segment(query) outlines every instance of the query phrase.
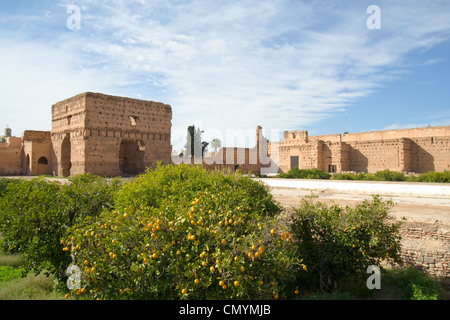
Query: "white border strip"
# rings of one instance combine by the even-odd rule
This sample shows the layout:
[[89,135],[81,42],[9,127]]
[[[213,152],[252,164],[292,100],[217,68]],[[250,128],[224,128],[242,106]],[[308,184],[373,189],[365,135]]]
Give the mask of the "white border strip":
[[279,187],[300,189],[324,192],[351,193],[362,194],[375,194],[389,196],[429,197],[450,198],[450,184],[424,183],[387,182],[369,181],[358,181],[316,180],[312,179],[308,180],[298,179],[283,179],[270,178],[266,179],[258,179],[270,187]]

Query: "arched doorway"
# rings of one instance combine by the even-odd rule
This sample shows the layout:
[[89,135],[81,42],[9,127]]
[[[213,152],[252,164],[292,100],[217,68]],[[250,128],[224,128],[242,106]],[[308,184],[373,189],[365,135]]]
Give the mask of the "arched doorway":
[[66,135],[62,142],[61,149],[61,164],[62,176],[65,177],[69,177],[70,175],[72,163],[71,165],[71,147],[70,134],[66,134]]
[[145,171],[144,159],[145,151],[145,147],[144,143],[140,140],[123,140],[121,143],[119,153],[119,167],[120,171],[124,174],[128,174],[132,175],[141,173]]
[[49,173],[48,166],[48,159],[45,157],[40,157],[38,160],[37,170],[37,174],[40,175],[45,175]]

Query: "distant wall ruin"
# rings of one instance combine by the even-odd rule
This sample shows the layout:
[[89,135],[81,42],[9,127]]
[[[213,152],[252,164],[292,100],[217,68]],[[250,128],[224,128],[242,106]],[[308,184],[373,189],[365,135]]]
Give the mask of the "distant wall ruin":
[[[387,169],[394,171],[408,173],[425,173],[431,171],[439,171],[450,170],[450,126],[432,127],[344,134],[313,136],[308,136],[308,131],[285,131],[283,141],[268,144],[278,148],[279,166],[281,171],[286,172],[295,167],[302,169],[311,169],[316,168],[326,172],[367,172],[371,173]],[[273,148],[269,147],[269,152]]]
[[66,177],[84,173],[106,176],[132,175],[144,172],[147,167],[151,167],[156,161],[165,164],[171,163],[171,130],[172,110],[170,106],[163,103],[126,98],[87,92],[57,103],[52,106],[52,132],[40,131],[25,131],[22,138],[10,137],[4,138],[0,144],[0,175],[40,175],[47,174]]

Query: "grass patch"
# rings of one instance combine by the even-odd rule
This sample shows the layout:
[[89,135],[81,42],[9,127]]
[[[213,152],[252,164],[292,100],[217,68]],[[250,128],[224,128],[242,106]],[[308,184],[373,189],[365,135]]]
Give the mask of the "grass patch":
[[407,300],[440,300],[445,299],[448,294],[441,283],[437,280],[420,271],[413,267],[406,267],[406,268],[390,270],[384,275],[383,280],[389,288],[395,288],[402,299]]
[[53,277],[46,277],[43,273],[36,276],[31,274],[24,278],[18,278],[8,281],[0,281],[0,300],[59,300],[64,299],[63,295],[54,291],[53,286]]
[[7,254],[0,254],[0,266],[6,266],[14,268],[19,268],[21,264],[21,256],[18,254],[11,255]]
[[0,253],[0,300],[57,300],[64,299],[64,295],[54,291],[54,281],[53,277],[48,277],[43,274],[35,275],[30,273],[27,277],[22,277],[21,258],[19,254],[10,255],[4,253]]
[[4,281],[8,281],[12,279],[14,279],[21,278],[22,272],[23,271],[19,268],[15,268],[8,266],[0,266],[0,282]]

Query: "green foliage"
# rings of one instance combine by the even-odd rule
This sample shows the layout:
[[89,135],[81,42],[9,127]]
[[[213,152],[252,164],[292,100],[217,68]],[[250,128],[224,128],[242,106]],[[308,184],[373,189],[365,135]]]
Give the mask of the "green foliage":
[[211,147],[213,148],[216,153],[218,151],[216,150],[220,148],[222,144],[221,145],[221,140],[217,138],[214,138],[211,142]]
[[[15,268],[17,268],[21,267],[21,256],[18,254],[7,254],[1,253],[1,249],[0,252],[0,266],[7,266]],[[0,240],[1,242],[1,238]]]
[[18,179],[13,183],[8,183],[0,199],[0,231],[3,236],[1,243],[2,249],[8,253],[21,253],[23,261],[23,273],[35,272],[37,274],[44,271],[48,274],[54,274],[57,280],[65,279],[65,271],[71,260],[69,253],[61,253],[60,239],[65,236],[68,228],[79,219],[92,215],[97,215],[103,210],[108,208],[112,205],[113,195],[118,185],[110,184],[101,178],[88,175],[81,175],[71,179],[72,184],[64,185],[41,178],[30,180]]
[[59,300],[64,299],[63,295],[55,291],[53,287],[54,278],[51,276],[47,276],[43,274],[35,275],[30,274],[23,278],[12,278],[6,281],[0,283],[0,300]]
[[208,142],[202,141],[202,135],[203,131],[193,125],[189,126],[188,127],[187,131],[188,131],[186,144],[185,145],[186,152],[186,156],[192,156],[199,157],[201,154],[202,158],[203,156],[206,151],[207,147],[209,144]]
[[64,215],[66,215],[68,219],[68,226],[71,226],[75,219],[81,219],[88,216],[97,216],[104,210],[109,210],[113,205],[115,196],[122,184],[119,179],[113,179],[112,181],[108,182],[105,178],[87,173],[69,178],[70,184],[62,186],[61,196],[64,200]]
[[276,177],[281,178],[285,178],[304,179],[330,179],[331,175],[330,174],[325,172],[318,169],[304,169],[292,168],[286,173],[281,173],[276,176]]
[[16,179],[0,178],[0,197],[4,194],[6,189],[9,183],[10,184],[19,181]]
[[300,268],[300,261],[294,257],[290,237],[275,215],[281,210],[264,185],[240,174],[217,171],[207,171],[197,166],[181,165],[177,166],[160,166],[128,182],[118,193],[115,208],[96,217],[89,217],[72,227],[64,242],[63,250],[71,250],[77,264],[83,271],[81,289],[72,293],[87,298],[120,299],[262,299],[287,296],[287,289],[294,283],[293,268]]
[[244,200],[248,206],[261,211],[262,213],[274,216],[281,212],[281,206],[275,202],[267,187],[260,183],[256,183],[250,178],[242,176],[240,173],[225,173],[221,171],[208,171],[198,166],[189,165],[165,166],[160,165],[153,170],[147,170],[146,174],[138,177],[125,184],[117,194],[115,205],[115,210],[122,210],[130,206],[139,207],[144,206],[157,208],[165,204],[160,201],[166,201],[168,200],[182,204],[190,203],[195,196],[201,191],[225,191],[220,189],[228,189],[239,190],[240,194],[234,198],[230,198],[230,206],[237,206],[241,205],[240,201]]
[[397,181],[420,182],[450,183],[450,171],[438,172],[431,172],[420,174],[416,176],[414,175],[406,176],[402,173],[388,170],[382,170],[384,171],[379,171],[373,174],[371,173],[363,173],[361,172],[357,174],[353,173],[341,173],[332,175],[331,179],[336,180],[355,180],[378,181]]
[[366,180],[364,179],[366,175],[365,173],[357,173],[359,174],[351,173],[339,173],[337,174],[333,174],[331,178],[331,179],[336,180]]
[[51,183],[41,178],[29,181],[20,179],[16,183],[8,184],[3,195],[0,199],[0,230],[3,235],[2,246],[4,251],[10,253],[14,253],[18,252],[22,253],[24,261],[24,273],[34,269],[39,270],[48,267],[47,263],[53,257],[58,254],[58,239],[62,236],[64,231],[60,216],[60,208],[64,205],[59,196],[61,186],[56,183]]
[[420,174],[417,176],[409,176],[407,180],[407,181],[414,182],[424,182],[445,183],[450,183],[450,171],[443,170],[445,171],[441,172],[431,172]]
[[0,265],[0,281],[8,281],[12,279],[14,279],[21,278],[22,274],[22,270],[13,267]]
[[383,181],[406,181],[406,178],[403,173],[399,172],[396,172],[388,170],[382,170],[384,171],[379,171],[374,174],[374,180]]
[[[273,198],[265,185],[241,174],[218,171],[207,171],[194,165],[159,166],[125,183],[88,174],[71,177],[68,184],[61,184],[40,178],[31,180],[17,179],[0,179],[0,218],[1,248],[13,256],[0,255],[0,276],[14,283],[20,271],[31,281],[29,272],[51,274],[51,281],[40,279],[47,293],[53,280],[65,289],[67,267],[74,262],[82,269],[82,289],[71,292],[75,298],[132,299],[254,299],[291,298],[296,290],[304,291],[307,287],[329,291],[337,284],[337,290],[331,292],[335,299],[340,291],[343,298],[350,298],[347,291],[349,283],[356,283],[353,279],[367,279],[366,269],[370,264],[379,265],[385,258],[390,262],[399,262],[400,242],[398,235],[399,224],[390,221],[391,202],[382,200],[376,196],[353,207],[331,206],[305,198],[292,215],[291,223],[281,220],[282,208]],[[413,270],[393,274],[382,279],[395,284],[404,293],[405,299],[440,299],[437,283]],[[377,178],[396,179],[390,172],[384,171]],[[21,297],[28,295],[26,285],[21,284]],[[11,292],[0,291],[0,296],[11,296]]]
[[393,270],[386,274],[384,281],[394,285],[403,295],[405,300],[437,300],[442,298],[442,291],[439,282],[436,280],[431,278],[422,272],[412,267],[408,267],[403,269]]
[[396,172],[388,170],[382,170],[384,171],[379,171],[373,174],[371,173],[363,173],[361,172],[357,174],[353,173],[346,173],[334,174],[332,177],[333,180],[355,180],[378,181],[406,181],[407,179],[404,174],[400,172]]
[[343,208],[337,205],[328,206],[320,202],[315,203],[310,199],[303,199],[299,207],[294,209],[292,218],[291,231],[299,254],[308,268],[308,274],[303,279],[312,286],[326,291],[332,289],[349,278],[355,278],[364,274],[369,265],[379,265],[382,260],[395,261],[400,261],[400,239],[398,235],[399,224],[390,222],[389,212],[393,203],[389,201],[383,201],[376,195],[371,201],[367,200],[353,207]]

